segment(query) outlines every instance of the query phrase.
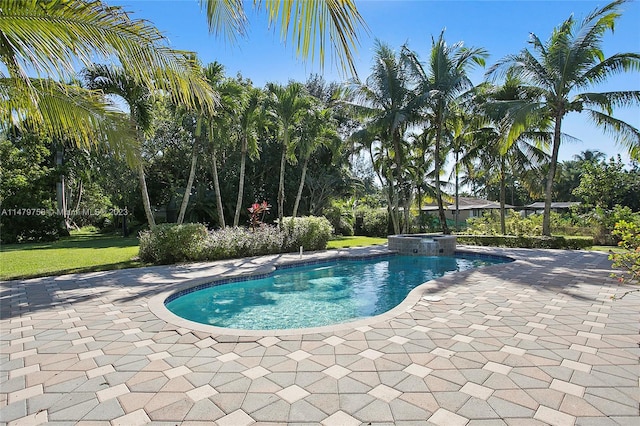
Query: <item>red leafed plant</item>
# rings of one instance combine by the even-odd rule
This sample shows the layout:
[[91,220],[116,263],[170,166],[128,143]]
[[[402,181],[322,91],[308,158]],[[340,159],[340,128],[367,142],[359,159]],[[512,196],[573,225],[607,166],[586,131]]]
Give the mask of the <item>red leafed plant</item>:
[[270,211],[271,205],[268,204],[266,200],[261,203],[256,203],[252,204],[252,206],[248,208],[250,215],[249,223],[251,228],[254,230],[262,225],[264,220],[265,215]]

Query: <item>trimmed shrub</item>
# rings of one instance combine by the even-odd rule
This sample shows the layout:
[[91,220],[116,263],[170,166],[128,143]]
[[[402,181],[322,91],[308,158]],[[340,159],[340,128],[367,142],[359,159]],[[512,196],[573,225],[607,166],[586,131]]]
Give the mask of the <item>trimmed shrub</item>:
[[361,209],[356,212],[357,226],[357,230],[356,235],[361,235],[373,237],[384,237],[388,236],[388,232],[389,220],[387,211],[382,209]]
[[285,217],[283,221],[284,242],[282,252],[291,252],[298,251],[300,246],[309,251],[326,249],[327,244],[332,234],[333,229],[329,221],[323,217],[305,217],[299,218]]
[[205,226],[201,224],[189,224],[180,225],[172,224],[161,224],[148,231],[145,231],[140,234],[140,244],[139,255],[142,261],[164,264],[196,260],[202,258],[202,253],[207,237],[207,230]]
[[547,237],[535,236],[507,236],[485,235],[456,235],[457,242],[462,244],[516,248],[534,248],[557,249],[584,249],[593,246],[594,242],[593,237],[582,237],[560,236]]
[[207,238],[202,251],[202,259],[207,260],[215,260],[258,255],[275,254],[280,252],[283,245],[284,238],[284,234],[275,227],[263,225],[253,230],[245,228],[231,228],[231,227],[210,232]]
[[155,226],[152,230],[141,232],[139,257],[144,261],[162,264],[203,260],[208,261],[297,251],[301,245],[306,250],[325,250],[333,228],[325,217],[306,217],[304,218],[285,218],[282,230],[272,226],[263,225],[253,230],[246,228],[227,228],[209,232],[203,224],[163,224]]

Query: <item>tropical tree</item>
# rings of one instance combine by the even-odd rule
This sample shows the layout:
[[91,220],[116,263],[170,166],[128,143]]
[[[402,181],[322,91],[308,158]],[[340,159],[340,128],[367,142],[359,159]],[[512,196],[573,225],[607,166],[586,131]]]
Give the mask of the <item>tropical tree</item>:
[[302,123],[301,136],[297,146],[298,152],[303,162],[300,181],[292,213],[292,217],[297,217],[298,209],[305,183],[309,161],[313,153],[322,146],[333,148],[334,151],[340,147],[341,141],[335,129],[336,127],[333,121],[331,109],[316,109],[312,108],[303,116]]
[[554,125],[552,150],[546,185],[542,235],[550,235],[550,211],[559,150],[562,140],[562,121],[570,112],[579,112],[587,114],[591,121],[613,136],[616,141],[626,147],[634,158],[640,157],[640,131],[631,125],[612,116],[614,107],[640,104],[640,91],[635,90],[604,92],[589,92],[585,90],[607,80],[610,76],[623,72],[640,71],[640,53],[617,53],[605,59],[601,46],[604,34],[609,30],[613,31],[615,23],[621,14],[620,9],[625,0],[618,0],[592,12],[579,24],[572,16],[556,27],[548,40],[544,43],[533,33],[530,37],[531,51],[525,48],[520,53],[503,58],[489,70],[489,74],[496,76],[509,71],[533,91],[537,91],[538,97],[525,108],[521,108],[517,116],[519,125],[513,126],[508,140],[514,141],[522,128],[541,120],[550,119]]
[[284,214],[285,182],[285,170],[287,159],[291,160],[294,155],[294,150],[296,141],[294,132],[297,126],[299,118],[310,108],[310,99],[305,93],[302,84],[295,82],[290,82],[287,86],[271,83],[267,84],[267,90],[269,95],[268,104],[271,116],[277,124],[280,143],[282,144],[282,150],[280,162],[280,170],[278,192],[278,222],[281,227]]
[[428,62],[424,64],[420,61],[417,54],[404,45],[403,55],[418,85],[417,91],[420,95],[414,108],[419,108],[428,124],[434,131],[434,157],[435,187],[440,221],[443,233],[450,233],[445,217],[440,180],[440,176],[442,168],[441,151],[444,147],[447,130],[447,121],[452,116],[460,97],[471,89],[473,85],[467,74],[475,65],[484,65],[487,54],[483,48],[470,48],[464,47],[462,41],[449,46],[444,39],[444,29],[437,40],[432,38],[430,54]]
[[252,159],[257,158],[259,154],[258,145],[258,129],[264,121],[264,115],[261,107],[264,99],[263,92],[259,89],[248,85],[244,87],[239,108],[236,112],[238,114],[239,122],[240,151],[241,151],[238,192],[234,217],[233,226],[236,227],[239,225],[240,214],[243,206],[243,202],[247,155]]
[[[356,79],[351,82],[350,86],[354,100],[353,104],[356,114],[364,118],[363,129],[354,134],[354,138],[368,147],[373,158],[373,151],[377,149],[378,153],[386,157],[373,162],[379,166],[379,177],[383,175],[387,181],[389,196],[389,213],[396,234],[401,233],[399,214],[399,196],[397,188],[403,186],[403,175],[405,158],[404,139],[413,118],[411,109],[415,94],[411,89],[411,77],[405,64],[400,56],[384,43],[376,41],[371,73],[364,82]],[[375,142],[382,145],[376,149]]]
[[94,64],[84,71],[85,82],[90,89],[98,90],[105,94],[117,95],[126,102],[129,108],[129,117],[134,149],[137,159],[132,163],[137,170],[142,199],[147,221],[150,227],[156,226],[149,198],[141,149],[145,133],[149,131],[152,120],[152,95],[148,87],[137,83],[135,79],[128,74],[124,68],[115,68],[100,64]]
[[513,137],[512,127],[520,125],[513,118],[511,113],[525,107],[535,96],[523,86],[521,80],[508,73],[504,84],[497,86],[487,83],[477,88],[474,102],[481,104],[476,108],[482,117],[483,125],[478,134],[477,144],[474,151],[480,151],[478,156],[483,157],[483,162],[492,168],[499,184],[500,219],[502,235],[506,232],[505,216],[506,192],[506,180],[509,173],[523,176],[527,171],[537,169],[548,156],[545,151],[549,144],[550,137],[549,126],[549,120],[543,120],[527,128],[519,127],[520,131],[517,138],[511,141],[509,137]]
[[219,226],[223,228],[226,226],[218,169],[218,153],[229,145],[233,135],[237,133],[239,118],[236,112],[237,101],[241,96],[243,88],[237,81],[224,77],[224,67],[215,61],[205,67],[204,72],[215,91],[219,94],[220,102],[220,108],[213,115],[205,114],[200,117],[201,121],[202,131],[206,136],[207,145],[210,155],[210,162],[215,192]]
[[583,168],[588,163],[596,163],[606,159],[605,154],[597,150],[586,150],[578,154],[574,155],[571,160],[563,161],[558,163],[554,183],[554,198],[558,201],[579,201],[579,198],[573,194],[574,189],[580,184]]
[[481,137],[483,132],[483,120],[482,115],[471,111],[467,111],[463,106],[459,106],[451,115],[448,126],[449,130],[450,143],[450,147],[454,154],[454,163],[452,173],[454,175],[455,187],[455,208],[454,215],[456,232],[459,229],[459,206],[460,172],[465,167],[470,167],[473,160],[474,149]]

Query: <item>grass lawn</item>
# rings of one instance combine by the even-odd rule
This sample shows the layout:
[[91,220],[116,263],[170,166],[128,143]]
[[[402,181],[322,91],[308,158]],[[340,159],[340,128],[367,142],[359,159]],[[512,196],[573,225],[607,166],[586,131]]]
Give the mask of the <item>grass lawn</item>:
[[351,236],[349,237],[339,237],[328,242],[327,248],[330,249],[367,246],[383,244],[387,243],[387,238],[379,238],[359,236]]
[[[114,235],[102,235],[95,232],[79,231],[56,242],[3,245],[0,249],[0,280],[20,279],[74,273],[101,271],[146,266],[143,262],[134,259],[138,253],[138,240],[134,237],[125,238]],[[375,238],[359,237],[341,237],[328,242],[328,248],[332,249],[361,246],[366,246],[386,243],[387,238]]]
[[138,241],[136,237],[125,238],[113,235],[102,235],[97,233],[80,231],[54,242],[3,245],[0,249],[0,280],[26,278],[73,273],[99,271],[137,267],[146,265],[142,262],[132,259],[138,255]]
[[607,252],[607,253],[611,251],[615,253],[621,253],[627,251],[622,248],[617,246],[603,246],[593,245],[589,250],[605,252]]

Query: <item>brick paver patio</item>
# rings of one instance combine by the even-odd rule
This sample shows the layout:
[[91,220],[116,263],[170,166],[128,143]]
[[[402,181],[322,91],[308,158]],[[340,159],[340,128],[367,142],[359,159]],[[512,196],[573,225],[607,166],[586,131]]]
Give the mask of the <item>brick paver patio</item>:
[[[256,424],[389,425],[535,425],[590,425],[639,424],[640,376],[640,295],[634,292],[619,300],[610,299],[627,291],[612,279],[606,254],[578,251],[475,249],[471,250],[512,256],[515,262],[449,275],[421,287],[389,315],[309,333],[222,334],[200,327],[191,328],[161,318],[150,307],[161,293],[183,286],[187,280],[266,269],[276,262],[295,261],[298,255],[257,258],[214,263],[80,274],[1,283],[0,294],[0,424],[58,424],[133,425],[214,424],[236,426]],[[306,259],[334,256],[337,251],[303,255]],[[376,248],[341,251],[350,254],[381,250]]]

